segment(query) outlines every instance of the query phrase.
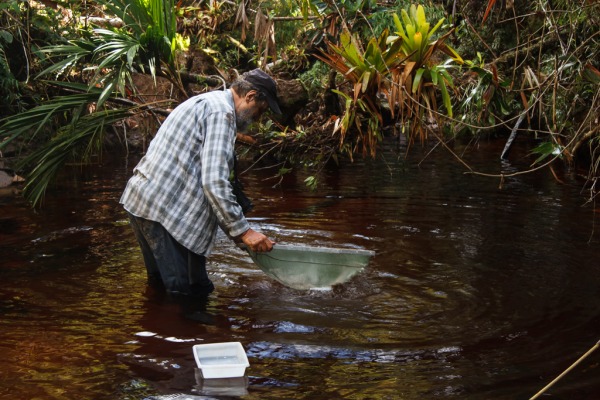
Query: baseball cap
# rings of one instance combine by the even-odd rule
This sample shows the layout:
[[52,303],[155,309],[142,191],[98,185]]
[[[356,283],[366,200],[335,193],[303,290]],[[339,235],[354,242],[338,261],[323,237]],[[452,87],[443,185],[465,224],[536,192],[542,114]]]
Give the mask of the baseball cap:
[[276,83],[270,76],[260,69],[257,68],[248,72],[243,75],[243,79],[248,82],[257,90],[265,95],[270,108],[275,114],[282,114],[281,110],[278,103],[277,90]]

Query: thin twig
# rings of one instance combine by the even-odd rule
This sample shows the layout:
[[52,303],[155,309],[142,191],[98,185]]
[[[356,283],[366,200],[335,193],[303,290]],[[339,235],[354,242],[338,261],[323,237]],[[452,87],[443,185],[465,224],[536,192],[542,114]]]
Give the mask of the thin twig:
[[481,42],[488,50],[493,55],[494,59],[498,58],[496,54],[492,49],[479,34],[475,28],[472,25],[467,17],[464,18],[464,19],[469,26],[472,32],[473,33],[478,37]]
[[575,362],[564,371],[557,377],[532,397],[531,396],[530,400],[535,400],[558,381],[573,369],[581,362],[600,346],[600,341],[599,341]]

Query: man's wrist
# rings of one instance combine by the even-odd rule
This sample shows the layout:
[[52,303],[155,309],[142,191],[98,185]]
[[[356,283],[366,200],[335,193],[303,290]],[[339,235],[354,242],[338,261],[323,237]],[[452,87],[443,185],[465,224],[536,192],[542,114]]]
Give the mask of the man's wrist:
[[252,230],[250,227],[249,229],[244,232],[241,235],[240,234],[238,238],[241,240],[243,240],[243,238],[249,234]]

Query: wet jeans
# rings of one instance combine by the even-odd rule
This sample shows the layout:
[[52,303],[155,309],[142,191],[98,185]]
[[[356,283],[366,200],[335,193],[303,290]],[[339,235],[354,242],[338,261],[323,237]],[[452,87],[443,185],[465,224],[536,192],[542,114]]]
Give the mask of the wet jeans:
[[190,296],[206,296],[213,291],[214,287],[206,272],[206,258],[190,251],[174,239],[161,224],[128,213],[130,222],[141,249],[148,276],[148,282],[153,285],[163,285],[168,293]]

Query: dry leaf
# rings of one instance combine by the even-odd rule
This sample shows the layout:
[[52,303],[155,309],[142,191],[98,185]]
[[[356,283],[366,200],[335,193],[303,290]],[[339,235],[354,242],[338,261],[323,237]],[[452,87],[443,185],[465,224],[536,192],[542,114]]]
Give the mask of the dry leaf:
[[240,24],[242,30],[241,35],[241,41],[243,42],[246,38],[246,31],[249,27],[249,23],[245,7],[245,0],[244,0],[240,2],[240,5],[237,12],[235,21],[234,22],[234,26],[236,26]]

